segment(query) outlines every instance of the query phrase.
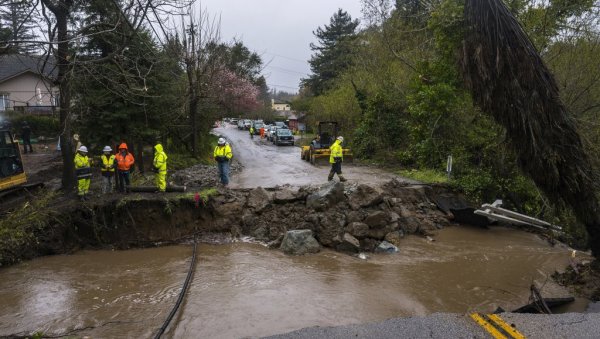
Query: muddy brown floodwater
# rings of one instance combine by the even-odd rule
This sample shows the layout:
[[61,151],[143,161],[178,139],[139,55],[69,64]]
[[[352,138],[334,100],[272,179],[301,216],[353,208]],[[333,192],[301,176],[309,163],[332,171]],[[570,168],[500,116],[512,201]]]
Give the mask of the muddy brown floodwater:
[[[528,289],[533,281],[546,284],[542,292],[547,293],[556,289],[547,276],[565,267],[570,253],[565,247],[551,247],[536,235],[502,228],[484,230],[465,227],[454,227],[439,231],[434,242],[415,236],[404,238],[399,253],[392,255],[371,255],[365,260],[330,251],[308,256],[292,257],[256,244],[240,243],[221,245],[200,245],[196,271],[188,296],[167,332],[167,337],[184,338],[233,338],[270,335],[316,325],[325,326],[376,321],[395,317],[444,312],[493,311],[498,305],[508,309],[527,303]],[[79,336],[104,337],[151,337],[161,325],[173,305],[186,274],[192,249],[189,245],[125,251],[84,251],[75,254],[40,258],[0,270],[0,336],[37,331],[53,334],[69,333]],[[579,301],[564,311],[583,311],[587,303]]]

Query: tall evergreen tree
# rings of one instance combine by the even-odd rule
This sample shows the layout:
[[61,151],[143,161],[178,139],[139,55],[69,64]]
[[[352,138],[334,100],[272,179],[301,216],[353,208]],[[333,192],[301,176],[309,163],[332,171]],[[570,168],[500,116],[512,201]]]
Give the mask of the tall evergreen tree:
[[38,38],[34,31],[35,26],[34,24],[37,19],[37,11],[31,5],[30,1],[22,0],[0,0],[0,22],[4,28],[0,40],[5,42],[6,47],[3,46],[6,52],[26,54],[35,54],[37,49],[35,44],[31,42]]
[[318,40],[318,44],[311,44],[310,48],[314,52],[309,63],[313,74],[307,79],[302,80],[304,86],[309,87],[314,95],[319,95],[332,87],[332,81],[351,65],[351,56],[354,50],[353,46],[357,36],[356,30],[359,24],[359,20],[353,20],[349,14],[341,9],[334,14],[330,20],[330,24],[318,28],[313,33]]

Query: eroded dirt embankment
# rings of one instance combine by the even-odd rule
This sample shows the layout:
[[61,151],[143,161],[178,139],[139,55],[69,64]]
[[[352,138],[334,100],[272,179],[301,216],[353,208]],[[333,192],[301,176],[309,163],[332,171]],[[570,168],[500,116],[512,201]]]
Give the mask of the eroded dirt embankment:
[[251,236],[275,246],[279,244],[286,231],[297,229],[311,229],[321,245],[340,250],[348,250],[345,235],[350,235],[360,243],[360,250],[371,251],[383,240],[395,243],[406,234],[422,233],[447,226],[450,222],[446,214],[439,209],[434,202],[442,195],[448,197],[449,193],[443,189],[420,185],[412,186],[393,180],[379,187],[332,182],[320,187],[286,188],[265,189],[223,190],[209,197],[205,203],[196,204],[193,193],[179,194],[135,194],[82,203],[72,201],[48,208],[55,211],[47,217],[43,225],[34,229],[34,235],[26,240],[0,249],[1,265],[7,265],[22,260],[44,255],[67,253],[84,248],[107,248],[125,249],[133,247],[144,247],[183,241],[196,234],[217,233],[238,236]]

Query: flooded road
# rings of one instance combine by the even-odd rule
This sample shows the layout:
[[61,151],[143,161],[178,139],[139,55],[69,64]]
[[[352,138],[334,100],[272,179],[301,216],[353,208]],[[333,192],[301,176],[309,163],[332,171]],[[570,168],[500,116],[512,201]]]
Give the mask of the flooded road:
[[[235,188],[242,188],[271,187],[288,184],[295,187],[325,183],[330,169],[328,165],[314,166],[300,158],[300,148],[293,146],[276,146],[265,139],[261,140],[257,135],[251,140],[248,131],[239,131],[236,126],[228,125],[224,127],[213,129],[215,134],[224,136],[231,144],[234,155],[244,166],[243,171],[231,178],[230,187]],[[344,176],[352,182],[358,182],[368,184],[379,184],[387,182],[394,178],[410,182],[415,182],[375,168],[345,164],[343,168]]]
[[[310,326],[327,326],[383,320],[393,317],[428,314],[438,312],[492,311],[498,306],[509,309],[525,304],[529,296],[529,285],[534,281],[547,284],[541,292],[546,293],[555,288],[547,275],[566,266],[570,252],[564,248],[553,248],[533,234],[500,228],[485,230],[463,227],[453,227],[438,232],[435,243],[419,237],[404,238],[397,255],[371,255],[367,261],[331,251],[324,251],[316,255],[291,257],[255,244],[200,245],[195,275],[188,296],[167,332],[167,337],[186,338],[234,338],[275,334]],[[115,252],[108,251],[80,252],[74,255],[45,257],[0,270],[0,335],[41,331],[51,334],[65,333],[78,329],[87,329],[70,333],[78,336],[89,335],[93,337],[150,337],[158,330],[174,303],[187,271],[191,250],[191,246],[173,246],[161,248]],[[584,311],[586,303],[576,303],[564,311]]]

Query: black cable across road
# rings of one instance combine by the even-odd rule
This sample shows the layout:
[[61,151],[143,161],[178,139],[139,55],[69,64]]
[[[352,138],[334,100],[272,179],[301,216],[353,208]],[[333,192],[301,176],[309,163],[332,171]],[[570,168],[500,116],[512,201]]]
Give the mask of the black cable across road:
[[184,298],[189,286],[189,284],[192,279],[195,268],[197,248],[197,240],[195,235],[194,240],[194,246],[193,253],[190,265],[186,279],[180,292],[177,300],[173,308],[162,326],[159,331],[154,338],[156,339],[160,339],[166,330],[177,311],[183,301]]

